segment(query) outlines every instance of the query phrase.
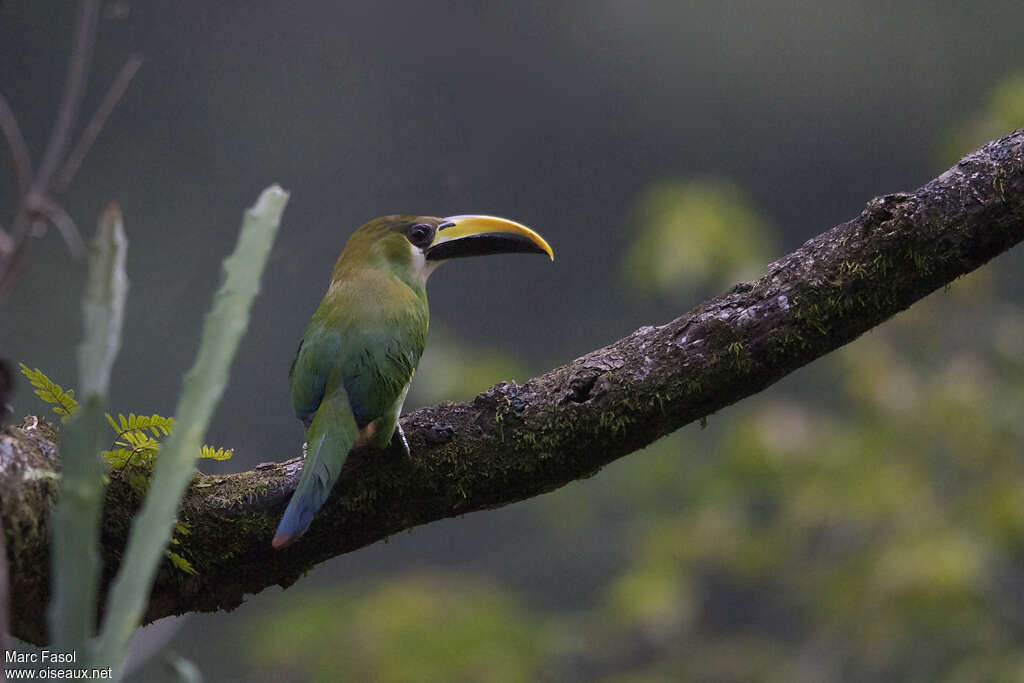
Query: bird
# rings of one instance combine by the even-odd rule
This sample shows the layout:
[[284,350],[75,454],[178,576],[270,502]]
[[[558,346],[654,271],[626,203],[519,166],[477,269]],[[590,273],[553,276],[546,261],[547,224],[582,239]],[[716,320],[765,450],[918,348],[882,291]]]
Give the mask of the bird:
[[385,452],[409,456],[409,446],[398,420],[424,347],[429,319],[426,282],[439,264],[455,258],[506,253],[538,253],[555,259],[551,246],[537,233],[516,221],[487,215],[456,215],[442,218],[400,214],[371,219],[352,233],[334,266],[328,290],[310,320],[288,373],[293,410],[305,429],[304,460],[301,475],[271,542],[275,550],[288,546],[304,534],[336,482],[350,450],[367,445]]

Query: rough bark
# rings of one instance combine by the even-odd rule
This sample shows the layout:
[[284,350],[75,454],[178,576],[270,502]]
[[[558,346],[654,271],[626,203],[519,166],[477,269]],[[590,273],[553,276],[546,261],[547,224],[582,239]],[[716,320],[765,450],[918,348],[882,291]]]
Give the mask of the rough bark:
[[[448,403],[417,410],[401,420],[413,452],[409,459],[356,450],[349,458],[331,497],[302,541],[279,553],[270,548],[271,535],[302,467],[299,459],[261,465],[249,472],[219,476],[197,475],[183,502],[182,515],[194,528],[179,550],[199,572],[193,577],[165,568],[154,587],[146,620],[189,611],[229,610],[241,604],[245,595],[275,584],[288,586],[315,564],[418,525],[528,498],[590,475],[608,463],[766,387],[796,369],[850,341],[940,287],[978,267],[1024,238],[1024,129],[981,148],[915,192],[889,195],[871,200],[859,216],[808,241],[800,249],[769,265],[761,280],[741,284],[664,325],[642,328],[629,336],[520,385],[502,382],[466,403]],[[53,431],[44,423],[32,419],[20,427],[9,427],[0,438],[0,496],[10,562],[12,633],[37,644],[45,641],[44,611],[48,596],[46,516],[55,493],[58,458]],[[115,479],[109,488],[103,530],[106,581],[116,570],[136,501],[128,488]]]

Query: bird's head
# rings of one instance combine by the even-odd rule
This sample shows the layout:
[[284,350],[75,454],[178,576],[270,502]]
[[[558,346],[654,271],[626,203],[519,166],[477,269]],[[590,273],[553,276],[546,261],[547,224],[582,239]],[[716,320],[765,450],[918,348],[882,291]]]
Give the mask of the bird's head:
[[447,260],[460,257],[507,253],[530,253],[547,254],[553,261],[553,250],[540,235],[523,225],[507,219],[482,215],[460,215],[441,218],[427,216],[391,215],[375,219],[361,226],[350,238],[335,267],[334,279],[343,278],[349,268],[372,266],[388,268],[397,273],[408,275],[410,279],[422,285],[436,266]]

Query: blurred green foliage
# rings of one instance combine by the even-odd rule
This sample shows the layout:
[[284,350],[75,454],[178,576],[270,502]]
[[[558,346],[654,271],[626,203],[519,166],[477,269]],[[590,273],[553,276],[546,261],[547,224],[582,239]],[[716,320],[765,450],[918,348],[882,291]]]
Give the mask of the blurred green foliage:
[[262,664],[281,669],[279,680],[327,682],[354,680],[399,683],[411,681],[492,681],[527,682],[536,680],[541,635],[534,622],[500,587],[481,581],[440,574],[417,574],[400,577],[371,586],[350,586],[328,594],[292,591],[290,607],[257,628],[250,641],[253,655]]
[[[1019,417],[1024,406],[1023,356],[1007,357],[995,348],[959,352],[946,342],[950,314],[972,317],[941,294],[923,305],[928,309],[853,344],[828,362],[842,367],[843,382],[833,387],[840,407],[827,410],[812,398],[763,398],[723,417],[709,448],[714,457],[680,456],[678,435],[651,449],[653,458],[677,463],[676,476],[640,476],[655,509],[646,511],[625,572],[611,583],[605,598],[625,630],[613,634],[608,643],[650,638],[651,622],[662,626],[659,638],[687,651],[712,653],[697,659],[675,656],[669,646],[639,668],[688,680],[795,680],[812,664],[816,673],[806,680],[1018,680],[1024,673],[1018,652],[1024,631],[1016,615],[1022,606],[1016,587],[1024,577],[1024,498]],[[626,462],[615,471],[616,486],[625,488],[643,463]],[[952,359],[940,370],[918,354],[940,354]],[[594,652],[609,652],[595,642]]]
[[964,155],[987,141],[999,138],[1018,128],[1024,127],[1024,72],[1004,77],[989,92],[985,105],[976,113],[965,121],[951,128],[944,138],[940,147],[939,160],[941,166],[945,167],[954,163]]
[[[1024,312],[1009,293],[1016,274],[996,263],[959,281],[769,391],[713,417],[706,429],[688,428],[607,467],[599,475],[530,502],[540,532],[522,552],[543,556],[599,544],[613,558],[595,570],[583,552],[575,569],[595,585],[577,605],[554,602],[542,591],[488,581],[467,571],[425,575],[416,571],[325,594],[290,590],[290,608],[257,624],[250,652],[283,680],[672,682],[677,681],[1024,681],[1024,344]],[[730,183],[669,181],[643,192],[632,218],[638,234],[623,263],[624,277],[644,296],[674,298],[682,291],[726,285],[765,267],[771,242],[767,223]],[[417,383],[435,383],[439,396],[464,398],[514,371],[507,357],[496,361],[441,343],[436,366],[456,369],[456,378],[441,379],[440,370],[420,373]],[[963,139],[978,134],[977,121],[998,122],[1000,133],[1024,122],[1024,81],[1015,76],[995,90],[985,114],[962,128]]]
[[498,382],[529,378],[532,374],[522,361],[509,352],[496,348],[482,348],[469,346],[455,341],[450,333],[431,327],[427,345],[416,372],[408,405],[429,405],[444,401],[466,401]]
[[762,271],[772,251],[772,231],[768,222],[748,200],[741,189],[727,180],[667,180],[656,183],[641,193],[628,219],[635,233],[623,263],[623,278],[628,287],[646,297],[661,296],[671,300],[686,299],[694,290],[721,287],[752,278]]

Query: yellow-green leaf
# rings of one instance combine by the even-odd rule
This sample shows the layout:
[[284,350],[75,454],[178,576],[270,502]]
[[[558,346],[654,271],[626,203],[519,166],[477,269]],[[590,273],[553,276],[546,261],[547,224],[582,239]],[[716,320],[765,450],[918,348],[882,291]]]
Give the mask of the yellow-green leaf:
[[222,460],[230,459],[233,455],[233,449],[216,448],[209,445],[202,445],[201,457],[205,459]]
[[42,400],[51,405],[55,413],[61,416],[63,422],[78,408],[78,404],[74,397],[74,391],[64,389],[53,381],[37,368],[33,369],[28,368],[24,363],[19,363],[21,373],[27,378],[34,389],[34,393]]
[[167,551],[166,554],[175,568],[187,574],[196,575],[197,573],[188,560],[180,555],[171,551]]

